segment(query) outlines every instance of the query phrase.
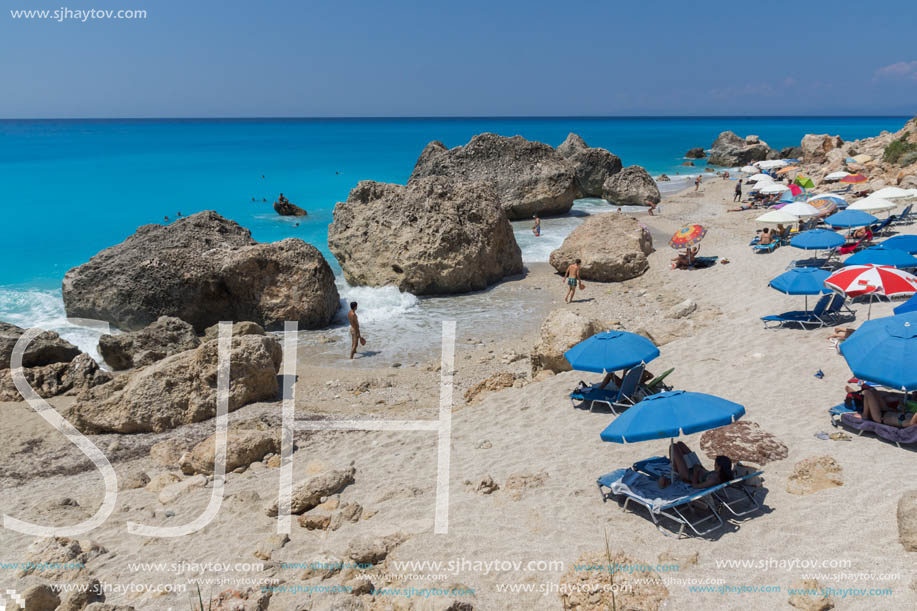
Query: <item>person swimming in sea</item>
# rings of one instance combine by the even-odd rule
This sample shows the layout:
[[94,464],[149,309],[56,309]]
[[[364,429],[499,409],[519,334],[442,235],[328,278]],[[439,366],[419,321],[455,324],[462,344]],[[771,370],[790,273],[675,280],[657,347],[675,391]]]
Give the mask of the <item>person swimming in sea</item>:
[[165,223],[169,223],[169,218],[166,214],[166,216],[164,216],[164,221]]

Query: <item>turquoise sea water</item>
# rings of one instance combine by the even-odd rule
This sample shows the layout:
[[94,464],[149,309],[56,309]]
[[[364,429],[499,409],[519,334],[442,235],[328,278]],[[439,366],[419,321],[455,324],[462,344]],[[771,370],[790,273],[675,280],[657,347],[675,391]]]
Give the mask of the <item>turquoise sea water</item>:
[[[605,147],[621,157],[625,165],[640,164],[653,173],[685,174],[702,169],[681,167],[684,152],[694,146],[709,147],[719,132],[728,128],[740,134],[757,133],[774,148],[797,145],[804,133],[832,133],[851,140],[901,128],[907,117],[806,118],[645,118],[272,120],[0,121],[0,183],[3,219],[0,243],[0,318],[24,326],[45,324],[60,318],[59,287],[64,273],[103,248],[122,241],[140,225],[211,208],[251,229],[255,240],[272,241],[295,235],[319,247],[336,267],[327,250],[327,228],[335,202],[344,200],[359,179],[404,183],[418,155],[429,140],[439,140],[450,147],[466,143],[472,135],[485,131],[516,135],[557,145],[573,130],[592,146]],[[285,219],[274,214],[271,204],[280,192],[310,213],[305,219]],[[543,260],[548,240],[537,246],[522,244],[526,259]],[[388,293],[387,299],[404,309],[404,298]]]

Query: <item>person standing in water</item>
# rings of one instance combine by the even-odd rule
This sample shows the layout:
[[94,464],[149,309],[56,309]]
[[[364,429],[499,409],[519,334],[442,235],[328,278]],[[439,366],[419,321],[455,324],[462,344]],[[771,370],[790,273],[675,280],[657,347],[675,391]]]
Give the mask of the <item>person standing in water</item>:
[[565,303],[571,303],[574,297],[578,285],[581,290],[585,288],[580,278],[580,268],[581,260],[576,258],[575,263],[568,266],[564,278],[565,283],[568,288],[565,298]]
[[541,233],[541,222],[539,216],[536,214],[534,217],[534,224],[532,230],[535,237],[539,237]]
[[352,341],[350,356],[349,358],[352,360],[357,350],[358,344],[365,346],[366,340],[362,336],[360,330],[358,318],[356,312],[358,304],[355,301],[350,303],[350,310],[348,313],[348,320],[350,324],[350,333]]

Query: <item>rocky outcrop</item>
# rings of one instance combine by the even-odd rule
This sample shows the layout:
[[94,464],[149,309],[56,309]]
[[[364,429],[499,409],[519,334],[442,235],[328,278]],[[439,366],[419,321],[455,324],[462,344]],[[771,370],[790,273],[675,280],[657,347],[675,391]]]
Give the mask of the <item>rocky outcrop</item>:
[[[211,340],[195,349],[170,356],[129,376],[123,376],[110,385],[106,385],[84,394],[73,408],[74,425],[82,431],[127,433],[160,432],[214,417],[216,413],[218,365],[218,340]],[[278,391],[278,374],[282,357],[282,349],[274,337],[249,335],[233,338],[230,361],[229,412],[252,402],[273,399]]]
[[704,432],[700,441],[701,448],[708,457],[713,458],[719,455],[727,456],[734,462],[740,461],[753,463],[762,466],[770,462],[785,459],[788,455],[788,447],[770,434],[762,430],[758,424],[750,421],[742,420],[734,423]]
[[712,145],[707,162],[711,165],[725,166],[729,167],[745,165],[767,159],[771,149],[765,142],[757,139],[752,143],[730,131],[723,131],[717,138]]
[[[22,361],[22,367],[39,367],[56,363],[68,363],[81,353],[77,347],[62,339],[55,331],[43,331],[30,342],[23,354]],[[26,330],[10,323],[0,322],[0,370],[9,369],[11,365],[11,357],[16,344]]]
[[532,370],[533,376],[542,370],[550,370],[556,373],[571,370],[571,366],[564,356],[564,353],[578,343],[606,329],[603,324],[595,320],[588,319],[568,309],[559,309],[551,312],[546,318],[541,327],[539,340],[533,349],[531,357]]
[[[233,323],[232,328],[232,336],[235,337],[246,335],[265,335],[264,329],[256,323],[247,321]],[[219,335],[219,324],[207,328],[204,333],[205,340],[217,339]]]
[[803,156],[803,152],[801,146],[793,146],[789,147],[785,147],[779,151],[779,158],[784,159],[799,159],[801,160]]
[[652,238],[634,217],[613,213],[604,213],[589,217],[568,235],[561,246],[550,254],[549,263],[560,273],[564,273],[569,265],[577,259],[581,260],[580,274],[582,279],[603,282],[617,282],[627,280],[641,275],[649,266],[647,256],[653,252]]
[[336,205],[328,237],[330,249],[340,263],[347,281],[354,285],[382,286],[392,285],[415,294],[453,294],[483,289],[507,276],[521,273],[523,269],[521,251],[516,243],[512,228],[502,211],[499,199],[491,184],[484,182],[464,182],[438,176],[412,179],[408,186],[362,181],[352,190],[347,200]]
[[831,136],[827,134],[806,134],[802,139],[801,143],[802,161],[805,163],[822,163],[826,161],[826,156],[828,152],[839,147],[844,143],[840,136]]
[[611,176],[621,171],[622,165],[620,158],[601,148],[589,147],[581,137],[574,133],[570,133],[564,142],[556,150],[573,165],[578,185],[582,195],[590,197],[601,197],[604,183]]
[[904,493],[899,500],[897,507],[897,520],[898,524],[899,540],[906,551],[911,552],[917,552],[917,490],[911,490]]
[[696,147],[689,150],[685,153],[685,157],[689,159],[702,159],[707,156],[705,150],[701,147]]
[[603,185],[602,197],[613,204],[626,205],[646,205],[648,201],[658,204],[661,200],[661,195],[656,183],[647,171],[642,166],[629,166],[608,178]]
[[465,401],[470,404],[480,401],[486,393],[498,391],[513,386],[516,379],[513,373],[504,371],[496,373],[475,385],[467,390],[464,395]]
[[146,366],[173,354],[196,348],[201,343],[190,324],[174,317],[162,316],[150,325],[139,331],[116,335],[101,335],[98,346],[99,352],[107,364],[114,370],[120,370]]
[[274,202],[273,207],[278,214],[282,216],[297,216],[295,217],[307,216],[307,211],[287,201],[278,201],[280,200]]
[[[39,367],[23,368],[23,375],[33,390],[42,398],[48,398],[66,394],[74,394],[94,388],[112,380],[111,374],[101,368],[88,354],[82,353],[68,363],[55,363]],[[0,370],[0,401],[22,401],[23,397],[15,386],[10,369]]]
[[189,323],[199,332],[221,320],[251,320],[269,329],[280,329],[285,321],[297,321],[301,328],[321,328],[329,323],[339,307],[339,298],[331,269],[319,251],[303,241],[291,238],[273,243],[256,243],[248,230],[212,211],[205,211],[179,220],[169,225],[145,225],[126,240],[95,255],[89,262],[67,272],[63,282],[63,298],[68,316],[108,321],[123,330],[139,330],[163,316],[174,316]]
[[527,140],[519,136],[509,138],[490,133],[475,135],[466,145],[448,149],[440,142],[431,142],[419,156],[409,182],[432,176],[440,176],[467,181],[489,181],[493,183],[502,208],[509,219],[525,219],[537,214],[547,215],[567,213],[580,193],[573,167],[552,147],[546,144]]

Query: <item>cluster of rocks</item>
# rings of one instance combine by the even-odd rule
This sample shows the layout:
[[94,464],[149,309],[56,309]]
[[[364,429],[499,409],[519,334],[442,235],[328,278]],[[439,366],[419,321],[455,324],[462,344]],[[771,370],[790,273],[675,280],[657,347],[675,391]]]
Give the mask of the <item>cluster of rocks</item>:
[[[22,373],[31,388],[43,399],[65,394],[76,394],[109,382],[113,378],[90,357],[52,331],[42,331],[28,344],[22,356]],[[11,367],[14,348],[26,330],[12,324],[0,322],[0,401],[21,401],[22,396],[14,381]]]
[[729,167],[746,165],[767,159],[776,159],[780,157],[779,152],[774,150],[756,135],[749,135],[743,138],[731,131],[724,131],[717,137],[712,146],[707,160],[708,164]]
[[316,248],[298,239],[290,238],[275,243],[259,243],[253,240],[248,230],[212,211],[205,211],[179,220],[171,224],[142,226],[123,242],[100,252],[86,263],[67,272],[62,285],[64,305],[68,316],[106,321],[123,330],[136,330],[151,324],[161,316],[172,316],[190,323],[198,333],[221,320],[245,320],[255,322],[267,329],[280,329],[285,321],[295,321],[303,328],[319,328],[327,326],[339,308],[339,298],[330,266]]
[[449,294],[479,290],[522,271],[521,254],[508,221],[569,212],[576,197],[601,197],[618,204],[644,204],[661,200],[659,190],[651,176],[640,166],[623,167],[619,158],[606,150],[588,146],[579,135],[572,134],[556,149],[543,143],[526,140],[520,136],[507,137],[486,133],[474,136],[467,144],[449,149],[437,140],[428,144],[419,157],[406,186],[365,181],[358,184],[346,201],[337,204],[329,231],[329,245],[350,284],[374,286],[393,285],[416,294]]

